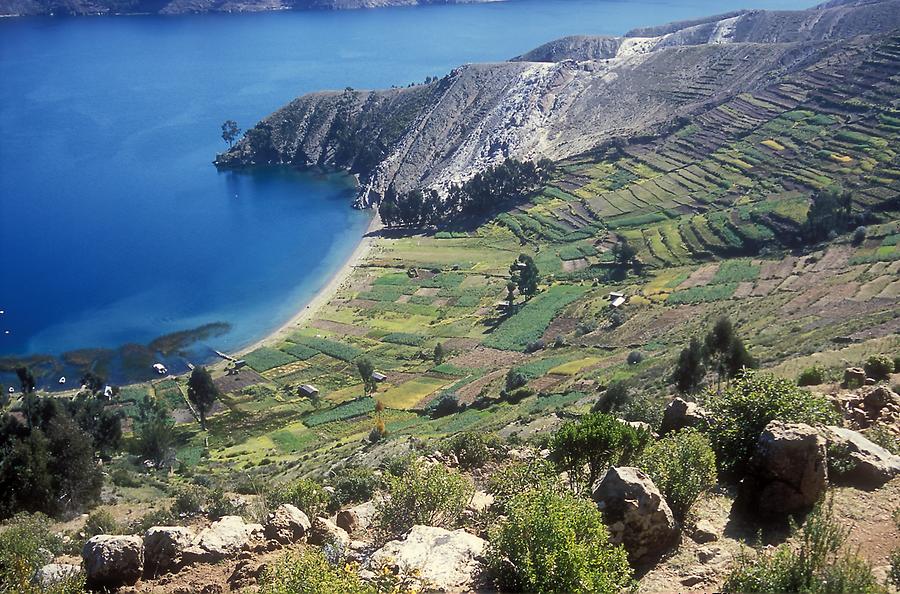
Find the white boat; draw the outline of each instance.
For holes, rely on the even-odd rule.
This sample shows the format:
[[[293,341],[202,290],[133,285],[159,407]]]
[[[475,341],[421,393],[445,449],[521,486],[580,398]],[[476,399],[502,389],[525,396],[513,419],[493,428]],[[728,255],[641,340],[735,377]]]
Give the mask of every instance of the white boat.
[[[61,376],[58,381],[59,384],[64,384],[66,383],[66,379],[65,376]]]
[[[167,374],[168,370],[167,369],[163,364],[159,363],[155,363],[152,367],[158,374],[163,375]]]

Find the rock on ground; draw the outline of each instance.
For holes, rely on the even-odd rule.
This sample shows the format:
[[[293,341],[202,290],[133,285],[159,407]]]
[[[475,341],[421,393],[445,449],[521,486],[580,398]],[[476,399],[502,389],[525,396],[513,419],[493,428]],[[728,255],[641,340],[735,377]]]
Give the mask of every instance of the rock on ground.
[[[339,546],[346,550],[349,546],[351,541],[350,537],[346,531],[338,526],[327,518],[318,517],[313,521],[308,540],[310,543],[318,545],[334,544]]]
[[[96,589],[107,588],[116,588],[135,584],[143,574],[143,543],[141,538],[137,536],[126,536],[98,535],[89,539],[83,548],[82,554],[88,587]]]
[[[281,544],[289,544],[305,538],[311,527],[311,523],[306,514],[291,504],[283,504],[267,515],[264,531],[266,539],[276,541]]]
[[[33,581],[43,590],[49,590],[54,586],[68,579],[76,577],[81,571],[81,567],[73,564],[67,564],[52,563],[42,566],[36,573]]]
[[[884,448],[872,442],[856,431],[836,426],[829,426],[822,430],[825,439],[831,452],[845,456],[850,468],[839,476],[841,481],[858,486],[867,488],[880,486],[900,473],[900,456],[895,455]]]
[[[669,548],[677,538],[678,532],[671,510],[650,478],[639,469],[631,467],[611,467],[598,482],[593,492],[593,499],[598,505],[609,528],[612,542],[623,544],[631,560],[637,563],[649,560],[659,555]]]
[[[707,419],[708,413],[696,403],[686,401],[679,397],[675,397],[667,406],[664,413],[660,428],[660,435],[689,427],[697,427],[704,423]]]
[[[764,515],[784,515],[807,509],[814,505],[827,487],[827,465],[825,441],[814,427],[804,424],[772,421],[759,436],[754,454],[750,461],[748,473],[742,484],[743,490],[754,509]]]
[[[177,526],[165,527],[156,526],[149,529],[143,538],[144,558],[144,569],[145,575],[150,577],[178,570],[182,563],[182,556],[185,549],[192,543],[196,536],[191,529]]]
[[[479,569],[481,556],[486,546],[486,541],[461,529],[450,531],[442,528],[418,525],[413,527],[405,539],[392,541],[374,553],[370,561],[370,567],[391,566],[395,565],[404,573],[418,570],[421,578],[426,582],[430,590],[445,592],[461,592],[471,590]]]
[[[184,552],[183,556],[186,563],[200,562],[207,563],[213,563],[237,554],[254,539],[263,535],[263,527],[258,524],[247,524],[240,516],[224,516],[202,531],[194,541]]]

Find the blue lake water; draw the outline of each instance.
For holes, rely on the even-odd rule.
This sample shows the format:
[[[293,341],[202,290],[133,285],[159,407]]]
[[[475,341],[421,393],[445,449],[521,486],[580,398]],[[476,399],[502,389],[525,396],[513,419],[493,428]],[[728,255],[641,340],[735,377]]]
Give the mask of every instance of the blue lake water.
[[[405,84],[444,73],[464,62],[505,60],[559,36],[574,34],[621,34],[630,28],[744,8],[803,8],[811,2],[784,0],[517,0],[490,4],[416,7],[338,12],[326,11],[229,15],[0,19],[0,311],[0,355],[60,354],[75,349],[145,343],[162,334],[220,321],[232,324],[229,333],[204,341],[207,348],[234,349],[260,338],[290,318],[349,256],[367,226],[369,215],[348,208],[353,191],[345,178],[294,172],[219,173],[209,162],[224,147],[218,126],[229,117],[245,128],[297,95],[318,89],[375,88]]]

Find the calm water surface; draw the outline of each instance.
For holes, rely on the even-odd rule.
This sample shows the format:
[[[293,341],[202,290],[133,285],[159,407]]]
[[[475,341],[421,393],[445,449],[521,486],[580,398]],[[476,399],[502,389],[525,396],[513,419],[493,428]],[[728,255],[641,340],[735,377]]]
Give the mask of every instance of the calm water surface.
[[[219,173],[209,162],[224,147],[218,125],[230,117],[246,128],[296,95],[313,90],[404,85],[446,72],[464,62],[505,60],[556,37],[572,34],[621,34],[629,28],[744,8],[803,8],[811,2],[784,0],[520,0],[492,4],[331,12],[307,12],[231,15],[0,19],[0,311],[0,354],[59,354],[76,349],[148,342],[159,335],[218,321],[232,324],[228,334],[206,340],[202,348],[234,349],[264,336],[302,307],[349,255],[368,224],[368,215],[348,208],[353,191],[346,179],[293,172]]]

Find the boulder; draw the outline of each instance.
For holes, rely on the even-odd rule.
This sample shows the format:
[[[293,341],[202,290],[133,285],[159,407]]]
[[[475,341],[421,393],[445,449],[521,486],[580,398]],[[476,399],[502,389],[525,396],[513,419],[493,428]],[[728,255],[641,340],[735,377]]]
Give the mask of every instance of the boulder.
[[[667,406],[664,413],[660,428],[660,435],[689,427],[698,427],[705,423],[708,417],[708,413],[696,403],[686,401],[679,397],[675,397]]]
[[[410,573],[417,569],[421,578],[427,583],[429,591],[452,592],[471,591],[480,567],[480,558],[487,544],[486,541],[461,529],[451,531],[437,527],[415,525],[404,539],[389,542],[373,554],[370,561],[370,568],[377,570],[384,565],[395,566],[403,573]]]
[[[67,564],[52,563],[42,566],[36,573],[32,581],[44,591],[50,590],[55,586],[69,579],[77,577],[81,571],[81,567],[73,564]]]
[[[313,521],[308,540],[312,544],[320,545],[332,544],[337,545],[345,549],[349,547],[351,540],[347,532],[326,518],[318,517]]]
[[[788,514],[807,509],[813,505],[825,491],[827,484],[827,465],[825,441],[814,427],[804,424],[795,424],[772,420],[759,436],[755,451],[750,461],[747,476],[742,483],[743,492],[755,510],[764,515],[773,516]]]
[[[255,585],[267,568],[267,564],[251,559],[242,559],[237,564],[234,570],[227,580],[227,582],[231,589],[235,591],[244,589]]]
[[[189,528],[181,527],[157,527],[149,528],[143,539],[144,559],[144,574],[149,577],[154,577],[169,572],[176,572],[182,565],[182,556],[185,550],[193,541],[196,535]]]
[[[844,387],[857,387],[865,385],[866,380],[867,378],[864,369],[856,367],[845,368],[843,383]]]
[[[631,467],[611,467],[598,482],[593,492],[593,498],[603,514],[604,521],[609,527],[612,542],[623,545],[633,562],[641,562],[657,557],[671,546],[679,534],[671,511],[651,479],[639,469]]]
[[[337,526],[344,530],[350,535],[359,529],[359,519],[357,513],[351,509],[342,510],[337,513],[335,522]]]
[[[885,386],[878,386],[863,395],[863,403],[866,409],[875,412],[880,410],[887,406],[896,407],[900,407],[900,396]]]
[[[82,555],[86,577],[86,584],[90,589],[116,588],[133,585],[139,580],[143,573],[143,543],[141,538],[137,536],[98,535],[89,539],[83,548]]]
[[[836,478],[844,482],[866,488],[878,487],[900,473],[900,456],[895,455],[884,448],[872,442],[858,432],[840,427],[830,426],[822,429],[822,434],[827,442],[829,450],[835,455],[845,456],[848,463],[849,469]]]
[[[305,538],[312,525],[306,514],[291,504],[283,504],[268,514],[264,528],[265,539],[276,541],[281,544],[289,544]]]
[[[357,524],[355,530],[365,530],[372,524],[377,514],[377,506],[375,501],[369,501],[347,509],[347,511],[351,511],[356,517]]]
[[[249,545],[253,539],[260,538],[263,533],[263,527],[259,524],[247,524],[240,516],[224,516],[203,530],[189,547],[184,551],[183,556],[185,563],[214,563],[232,556],[236,556],[241,550]]]

